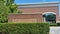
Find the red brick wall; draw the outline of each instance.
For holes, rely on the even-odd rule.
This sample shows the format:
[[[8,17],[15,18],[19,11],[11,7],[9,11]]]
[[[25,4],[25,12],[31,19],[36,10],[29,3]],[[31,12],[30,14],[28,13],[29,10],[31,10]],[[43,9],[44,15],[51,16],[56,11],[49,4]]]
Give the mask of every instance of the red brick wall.
[[[28,21],[32,22],[32,19],[33,21],[34,22],[33,18],[34,19],[35,19],[36,22],[43,22],[43,19],[42,14],[46,12],[52,12],[56,13],[56,21],[58,21],[59,14],[58,10],[59,12],[58,7],[59,6],[52,6],[48,7],[41,7],[29,8],[23,8],[17,9],[23,12],[24,13],[26,14],[9,14],[8,18],[9,20],[7,21],[12,22],[20,22],[22,21],[26,22],[30,22]],[[20,21],[20,19],[21,19],[21,20]],[[25,21],[25,19],[26,19],[26,20]],[[27,21],[27,19],[28,19],[28,20]]]
[[[58,16],[57,19],[57,23],[60,23],[60,16]]]
[[[42,7],[30,8],[21,8],[17,10],[20,10],[24,13],[36,13],[41,12],[39,13],[50,12],[54,12],[58,14],[58,7],[56,6],[52,6],[48,7]]]
[[[42,22],[42,14],[9,14],[8,18],[9,20],[8,20],[9,22],[22,22],[23,21],[23,22],[32,22],[33,19],[33,22]],[[17,19],[16,21],[15,19]],[[20,20],[18,21],[18,19]],[[36,20],[34,21],[34,20]],[[28,20],[27,19],[28,19]],[[14,20],[15,20],[15,21]]]

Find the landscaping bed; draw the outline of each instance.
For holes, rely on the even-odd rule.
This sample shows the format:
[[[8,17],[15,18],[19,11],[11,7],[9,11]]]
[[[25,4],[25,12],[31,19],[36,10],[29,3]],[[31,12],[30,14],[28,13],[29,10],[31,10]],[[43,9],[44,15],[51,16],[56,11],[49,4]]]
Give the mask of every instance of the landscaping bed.
[[[49,34],[49,24],[47,23],[0,23],[0,32],[4,32],[10,34]]]

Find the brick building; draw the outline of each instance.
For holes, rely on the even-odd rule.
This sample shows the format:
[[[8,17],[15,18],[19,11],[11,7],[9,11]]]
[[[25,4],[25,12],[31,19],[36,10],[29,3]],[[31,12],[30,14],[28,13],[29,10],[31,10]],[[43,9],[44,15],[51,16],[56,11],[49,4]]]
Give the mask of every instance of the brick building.
[[[18,10],[23,12],[21,13],[23,14],[9,14],[8,18],[10,19],[7,21],[12,22],[19,22],[17,23],[22,22],[23,23],[24,22],[28,23],[28,22],[32,23],[33,22],[34,23],[39,22],[37,23],[44,22],[50,22],[52,20],[48,21],[50,20],[47,21],[45,17],[42,17],[46,14],[52,14],[57,15],[55,17],[55,21],[56,23],[60,21],[59,12],[59,2],[46,2],[42,3],[34,3],[26,4],[22,4],[18,5]],[[51,19],[52,19],[52,18],[51,17]]]

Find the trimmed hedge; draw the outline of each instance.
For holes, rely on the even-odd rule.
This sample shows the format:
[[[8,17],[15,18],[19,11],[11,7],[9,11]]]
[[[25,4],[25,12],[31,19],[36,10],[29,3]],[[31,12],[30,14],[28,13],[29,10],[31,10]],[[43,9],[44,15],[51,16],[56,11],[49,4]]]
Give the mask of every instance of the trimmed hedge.
[[[57,23],[57,26],[60,26],[60,23]]]
[[[5,23],[1,24],[0,22],[0,32],[5,32],[9,34],[49,34],[49,24],[45,23]]]
[[[49,23],[51,27],[52,26],[58,26],[57,23]]]

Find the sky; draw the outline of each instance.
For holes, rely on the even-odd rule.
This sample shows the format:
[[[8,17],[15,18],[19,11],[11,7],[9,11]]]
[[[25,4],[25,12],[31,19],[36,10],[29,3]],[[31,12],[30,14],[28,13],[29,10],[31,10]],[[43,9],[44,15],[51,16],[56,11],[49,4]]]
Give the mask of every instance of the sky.
[[[20,4],[23,3],[21,4],[26,3],[30,3],[41,2],[60,2],[60,0],[15,0],[16,5],[17,4]]]
[[[60,0],[15,0],[16,5],[17,4],[20,4],[31,3],[43,2],[60,2]],[[60,3],[59,5],[59,17],[60,15]]]

